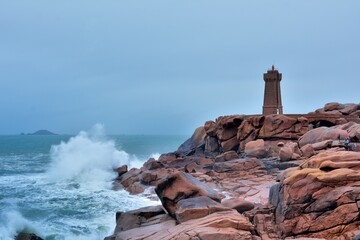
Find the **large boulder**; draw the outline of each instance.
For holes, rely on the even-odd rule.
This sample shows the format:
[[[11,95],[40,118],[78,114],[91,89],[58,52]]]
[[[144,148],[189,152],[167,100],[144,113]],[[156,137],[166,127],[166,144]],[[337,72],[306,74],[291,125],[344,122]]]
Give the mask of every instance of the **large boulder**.
[[[252,116],[248,118],[242,122],[238,129],[237,136],[238,141],[239,139],[239,147],[242,152],[245,148],[246,143],[257,139],[260,130],[263,125],[265,118],[265,116],[261,115],[259,116]]]
[[[153,170],[157,169],[162,168],[165,166],[162,162],[158,161],[153,158],[150,158],[148,161],[143,164],[143,168],[147,170]]]
[[[333,102],[325,104],[324,109],[325,112],[337,110],[341,110],[342,109],[345,107],[344,104],[341,104],[336,102]]]
[[[118,173],[118,177],[122,176],[124,174],[128,171],[128,166],[126,165],[124,165],[115,169],[113,170]]]
[[[157,206],[144,207],[142,208],[126,212],[117,212],[116,215],[116,220],[117,226],[116,224],[115,232],[125,231],[131,229],[140,227],[144,223],[149,219],[155,216],[166,214],[162,206],[159,205]]]
[[[182,143],[176,152],[188,154],[194,151],[196,151],[197,148],[201,148],[204,147],[205,144],[206,132],[204,127],[198,127],[193,134],[190,139],[186,140],[183,144]]]
[[[139,175],[141,172],[141,170],[139,169],[133,168],[123,174],[119,177],[116,179],[126,188],[130,186],[130,185],[137,181],[139,181]]]
[[[321,142],[327,140],[335,140],[333,141],[340,139],[344,139],[348,136],[348,132],[345,130],[335,128],[331,127],[332,128],[326,127],[320,127],[311,130],[304,134],[298,141],[300,148],[306,145],[307,144],[315,144],[313,143]]]
[[[354,112],[358,110],[358,105],[356,104],[345,104],[345,107],[344,108],[339,110],[342,114],[347,115],[349,115]]]
[[[236,136],[233,137],[225,141],[222,141],[221,144],[222,152],[233,151],[231,150],[237,151],[239,147],[239,141],[238,141]]]
[[[239,127],[237,134],[237,138],[239,141],[240,150],[244,150],[247,143],[259,139],[269,140],[273,139],[296,140],[299,138],[309,130],[309,123],[307,119],[303,117],[290,117],[283,115],[262,115],[260,116],[252,116],[243,121]]]
[[[241,124],[244,119],[244,115],[232,115],[228,116],[222,116],[217,118],[215,122],[213,121],[207,121],[203,127],[206,134],[205,141],[204,152],[205,156],[215,157],[217,155],[227,151],[233,150],[237,150],[239,146],[239,142],[236,137],[238,130],[239,125]]]
[[[302,146],[300,150],[301,152],[303,157],[308,158],[309,158],[314,155],[316,154],[315,151],[315,150],[312,144],[307,144],[303,146],[303,148]]]
[[[15,238],[15,240],[43,240],[42,238],[32,233],[31,233],[22,232],[18,234]]]
[[[201,182],[189,174],[184,172],[180,172],[168,176],[167,178],[163,180],[156,186],[155,190],[164,207],[168,212],[171,216],[175,216],[176,211],[178,202],[183,199],[197,197],[202,196],[206,196],[220,203],[223,196],[205,184]]]
[[[284,145],[284,146],[280,148],[279,153],[280,162],[281,161],[287,161],[297,159],[300,155],[301,153],[299,148],[297,144],[298,143],[290,142],[289,142]]]
[[[331,103],[326,103],[324,107],[316,110],[315,112],[321,114],[328,114],[347,115],[357,115],[356,112],[360,109],[360,105],[358,104],[350,103],[346,104],[342,104],[337,102],[329,102]]]
[[[176,219],[178,223],[182,223],[192,219],[202,218],[215,212],[222,211],[226,211],[230,209],[226,207],[206,196],[202,196],[200,197],[199,197],[183,199],[178,202],[177,207],[175,214]]]
[[[331,171],[337,169],[343,168],[355,170],[360,170],[360,152],[344,151],[339,151],[336,149],[332,149],[334,150],[329,150],[318,154],[310,158],[300,165],[301,168],[318,168],[325,171]]]
[[[293,149],[292,148],[288,146],[285,146],[281,148],[280,147],[279,154],[280,161],[287,161],[291,160],[294,153]]]
[[[235,240],[239,239],[246,240],[252,240],[259,239],[252,235],[251,231],[253,231],[254,227],[247,218],[240,214],[235,210],[216,212],[198,219],[189,220],[181,224],[176,225],[175,220],[170,220],[138,228],[131,229],[126,231],[117,232],[111,237],[105,239],[108,240],[152,240],[154,239],[169,240],[179,239],[184,240],[194,240],[198,239],[211,240],[222,239]]]
[[[265,142],[263,139],[259,139],[257,140],[248,142],[245,146],[245,151],[246,155],[250,157],[263,158],[267,157],[269,154],[269,148],[265,146]]]
[[[206,123],[205,121],[204,127],[206,134],[211,137],[215,137],[216,136],[217,128],[218,128],[216,123],[213,121],[207,121]]]
[[[297,139],[301,136],[308,131],[308,121],[305,117],[294,118],[288,117],[284,115],[277,114],[275,115],[266,115],[263,126],[260,130],[258,138],[271,138],[292,139]]]
[[[155,160],[156,159],[151,159],[146,162],[142,168],[140,169],[133,168],[128,171],[115,179],[118,181],[116,182],[121,184],[129,193],[133,194],[137,194],[142,193],[150,186],[156,186],[160,180],[169,175],[179,171],[177,168],[169,167],[165,168],[163,163]],[[169,163],[176,162],[176,158],[175,160]],[[117,189],[117,187],[115,188],[116,185],[114,185],[114,188]]]
[[[351,239],[356,233],[360,224],[359,212],[360,208],[360,167],[360,153],[341,151],[334,149],[330,149],[314,156],[306,161],[299,167],[285,170],[281,176],[279,184],[272,187],[270,191],[270,201],[276,208],[276,213],[275,220],[283,238],[301,236],[331,239]]]
[[[217,136],[220,141],[225,141],[230,139],[237,135],[237,131],[240,124],[241,124],[244,119],[244,115],[229,115],[231,116],[226,116],[220,117],[216,120],[217,124],[217,133],[216,131]]]

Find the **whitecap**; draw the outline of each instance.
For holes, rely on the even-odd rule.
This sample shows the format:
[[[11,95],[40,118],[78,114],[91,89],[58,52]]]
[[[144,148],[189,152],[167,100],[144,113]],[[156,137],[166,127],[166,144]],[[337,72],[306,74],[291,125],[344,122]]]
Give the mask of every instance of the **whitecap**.
[[[118,167],[125,164],[129,164],[129,155],[124,151],[116,149],[114,141],[106,138],[104,133],[104,129],[102,125],[97,124],[88,132],[82,131],[76,136],[69,139],[68,142],[62,142],[58,145],[52,146],[50,153],[51,164],[46,174],[49,181],[53,182],[64,181],[76,181],[88,184],[91,182],[110,182],[116,175],[113,170]]]
[[[33,226],[34,224],[32,223],[24,217],[16,210],[12,210],[8,209],[10,210],[5,210],[0,213],[0,239],[5,240],[13,240],[18,233],[24,230],[30,231],[37,234],[38,235],[42,235],[38,233],[38,232]]]

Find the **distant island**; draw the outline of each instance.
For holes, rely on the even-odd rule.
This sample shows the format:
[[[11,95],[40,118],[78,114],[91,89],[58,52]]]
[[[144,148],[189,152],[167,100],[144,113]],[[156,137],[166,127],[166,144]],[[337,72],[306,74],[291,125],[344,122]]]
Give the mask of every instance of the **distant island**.
[[[47,130],[39,130],[33,133],[30,133],[26,134],[27,135],[58,135],[58,134],[51,132]],[[23,134],[20,135],[25,135],[25,134],[21,133]]]

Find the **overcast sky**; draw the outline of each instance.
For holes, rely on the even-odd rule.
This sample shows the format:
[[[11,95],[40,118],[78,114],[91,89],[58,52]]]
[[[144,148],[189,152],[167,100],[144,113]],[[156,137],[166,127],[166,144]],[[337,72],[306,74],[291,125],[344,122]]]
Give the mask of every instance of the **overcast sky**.
[[[239,114],[258,114],[262,112],[264,86],[263,75],[273,64],[284,75],[281,84],[284,113],[306,113],[324,106],[326,102],[359,103],[360,83],[360,0],[346,1],[330,0],[304,1],[176,0],[66,0],[62,1],[36,0],[0,0],[0,134],[17,134],[21,132],[33,132],[39,129],[46,129],[59,133],[74,133],[91,128],[95,123],[103,123],[109,134],[190,134],[207,120],[213,120],[220,115]]]

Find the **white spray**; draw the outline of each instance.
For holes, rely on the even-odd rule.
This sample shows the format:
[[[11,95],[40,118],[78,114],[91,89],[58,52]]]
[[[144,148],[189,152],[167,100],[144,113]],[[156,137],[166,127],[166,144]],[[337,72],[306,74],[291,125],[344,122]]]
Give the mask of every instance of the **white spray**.
[[[74,180],[81,183],[98,182],[107,182],[112,180],[116,175],[113,170],[115,168],[125,164],[129,164],[129,155],[124,151],[117,150],[113,141],[105,138],[104,128],[101,124],[97,124],[88,132],[82,131],[77,136],[73,137],[67,142],[52,147],[50,151],[52,162],[47,174],[49,181],[59,181]]]

